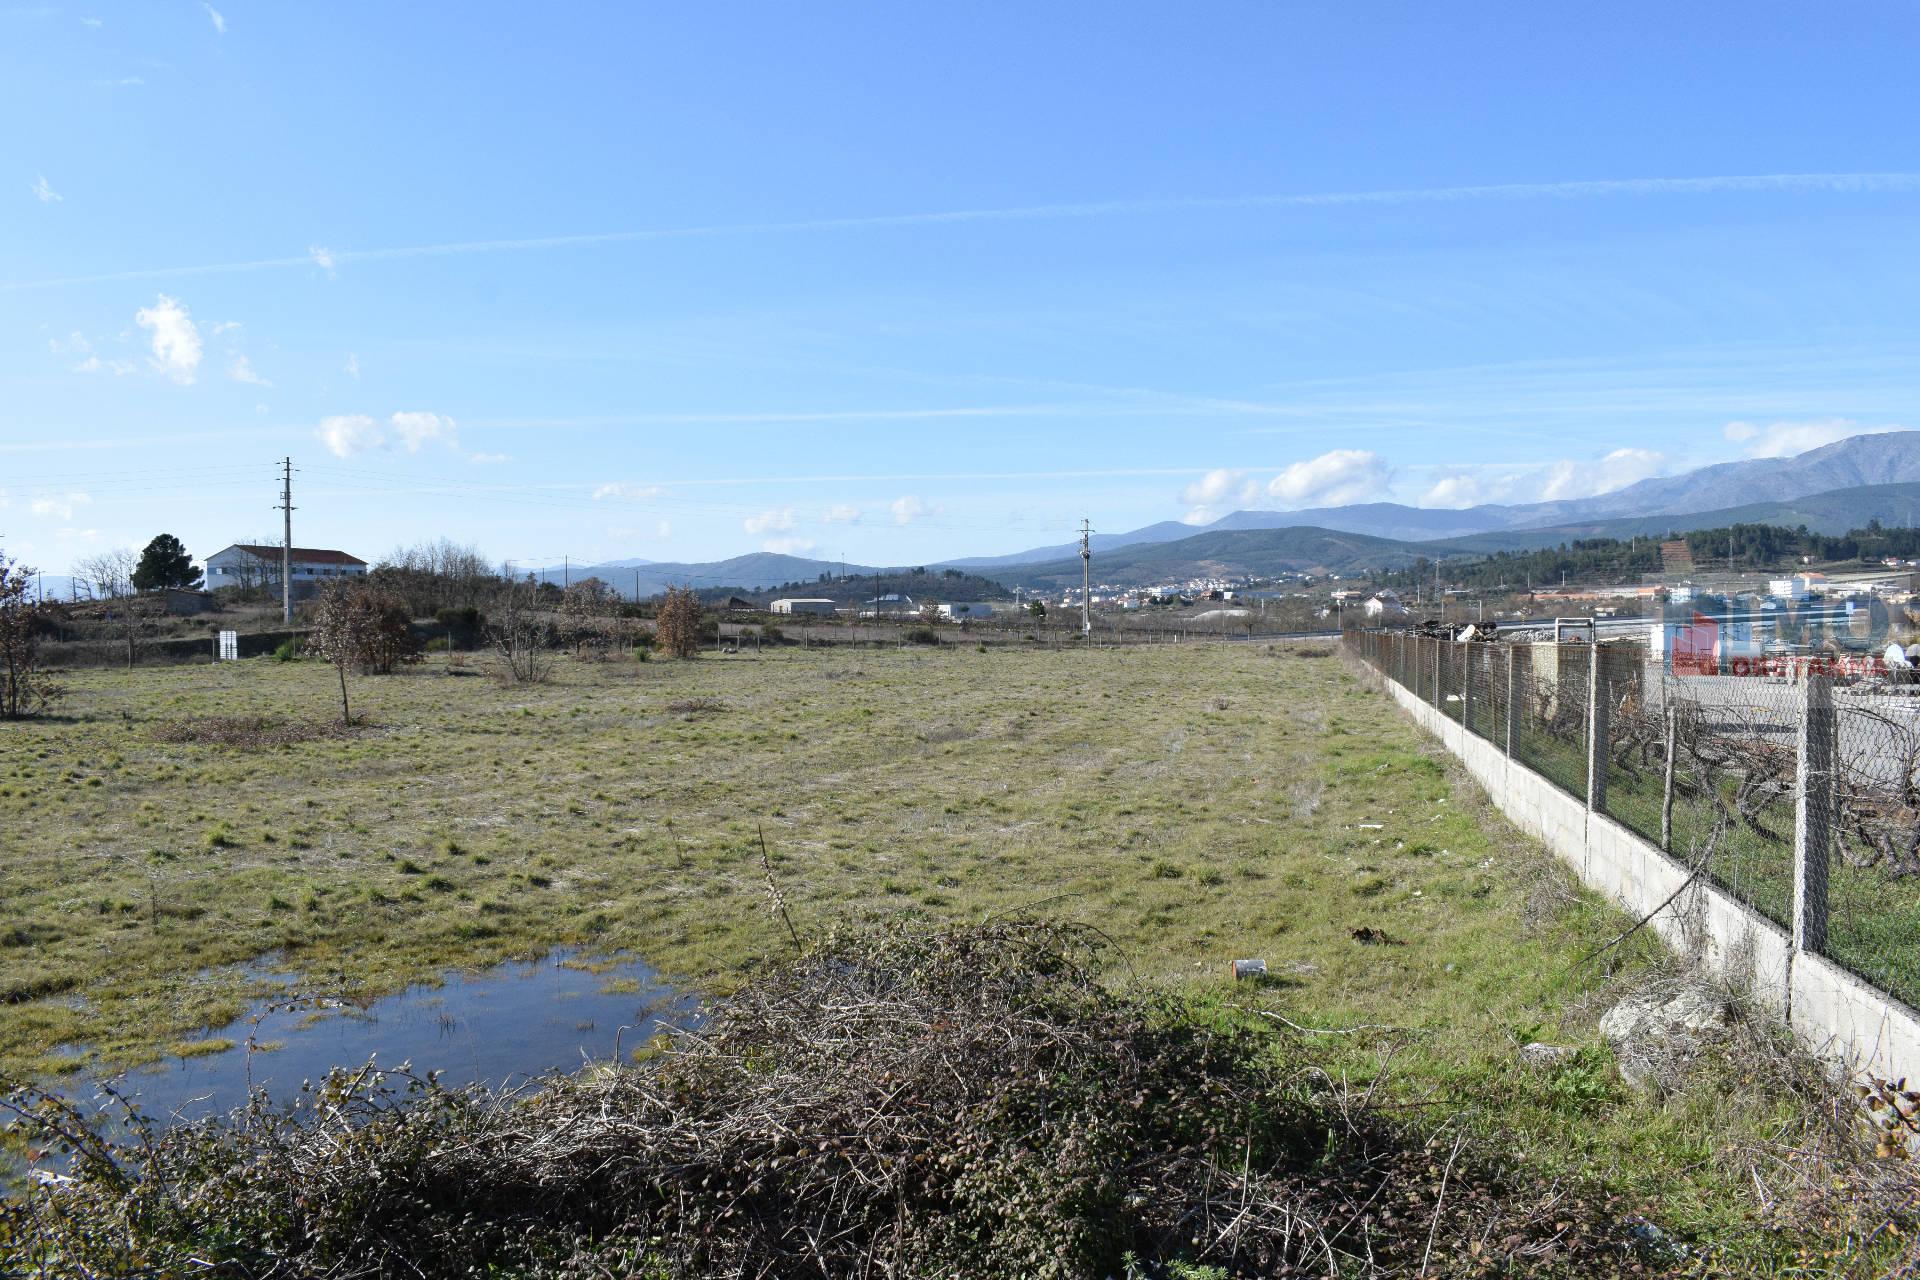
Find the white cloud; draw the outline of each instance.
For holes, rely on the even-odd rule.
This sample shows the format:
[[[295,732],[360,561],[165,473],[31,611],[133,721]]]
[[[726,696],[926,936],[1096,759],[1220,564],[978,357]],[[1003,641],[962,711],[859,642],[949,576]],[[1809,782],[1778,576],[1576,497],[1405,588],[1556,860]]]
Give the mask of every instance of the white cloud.
[[[1725,439],[1742,445],[1744,454],[1750,458],[1774,458],[1791,456],[1857,435],[1881,433],[1906,429],[1898,425],[1864,426],[1853,420],[1841,418],[1777,422],[1762,425],[1741,421],[1729,422],[1723,430]]]
[[[1441,477],[1423,494],[1418,503],[1420,507],[1458,509],[1475,506],[1484,501],[1479,480],[1470,473],[1453,473]]]
[[[896,499],[888,506],[896,525],[906,525],[921,516],[927,513],[927,508],[917,496],[907,495]]]
[[[669,521],[663,520],[658,523],[657,530],[657,536],[662,539],[669,539],[672,535],[672,526]]]
[[[743,523],[743,528],[746,533],[756,535],[770,531],[781,531],[793,529],[795,523],[794,512],[791,507],[768,510],[749,517]]]
[[[82,24],[91,28],[99,28],[104,24],[101,18],[88,16],[79,18]]]
[[[456,423],[453,419],[436,413],[413,411],[392,413],[389,421],[400,442],[409,453],[418,453],[424,444],[435,441],[444,442],[450,447],[457,447]]]
[[[344,459],[386,445],[386,436],[379,424],[370,415],[359,414],[329,416],[322,419],[315,434],[331,453]]]
[[[469,462],[475,465],[494,465],[503,464],[511,461],[510,454],[477,452],[469,455]]]
[[[118,359],[103,359],[97,355],[91,355],[72,367],[72,372],[89,374],[93,373],[110,372],[117,376],[134,373],[136,366],[130,361]]]
[[[662,497],[668,492],[662,487],[657,485],[640,485],[624,482],[611,482],[598,486],[591,495],[595,499],[617,498],[628,500],[644,500]]]
[[[193,385],[202,355],[202,341],[187,309],[173,298],[161,293],[153,307],[139,309],[134,316],[138,326],[151,331],[152,363],[155,369],[181,385]]]
[[[1233,493],[1247,491],[1249,487],[1245,471],[1221,468],[1209,471],[1201,479],[1186,486],[1181,492],[1181,501],[1191,506],[1216,506]]]
[[[771,553],[787,555],[802,555],[813,550],[816,544],[811,540],[801,537],[782,537],[765,540],[762,544],[763,550]]]
[[[1265,486],[1267,495],[1291,506],[1348,504],[1377,493],[1386,483],[1391,470],[1385,460],[1371,451],[1345,449],[1330,451],[1312,459],[1291,464]]]
[[[829,524],[843,523],[854,524],[860,520],[862,513],[859,508],[851,504],[841,503],[830,507],[821,515],[822,523]]]
[[[210,326],[210,332],[216,336],[239,330],[243,327],[242,322],[234,321],[215,321]]]
[[[360,379],[360,365],[356,354],[349,351],[341,370],[348,376],[356,380]]]
[[[1663,473],[1668,468],[1669,460],[1662,452],[1636,448],[1621,448],[1610,452],[1597,462],[1562,460],[1548,468],[1540,496],[1542,501],[1555,501],[1589,497],[1609,492]]]
[[[1209,471],[1199,480],[1184,486],[1179,499],[1191,508],[1182,518],[1182,522],[1192,525],[1209,524],[1227,513],[1223,508],[1231,501],[1243,506],[1252,504],[1259,496],[1259,483],[1249,478],[1244,470],[1221,468]]]
[[[228,366],[228,374],[235,381],[251,385],[272,386],[271,382],[261,376],[251,367],[249,358],[244,355],[235,355]]]
[[[64,199],[59,193],[52,189],[45,176],[41,174],[29,185],[32,192],[41,203],[51,203],[60,202]]]
[[[310,260],[316,265],[327,271],[330,276],[334,274],[336,262],[331,251],[325,247],[314,245],[309,247],[308,254]]]
[[[227,29],[227,24],[223,15],[211,3],[207,3],[203,0],[203,7],[210,19],[213,26],[217,33],[224,35]]]
[[[44,517],[56,517],[63,520],[72,520],[76,508],[91,503],[91,496],[78,490],[56,495],[46,495],[31,500],[29,508],[33,515]]]

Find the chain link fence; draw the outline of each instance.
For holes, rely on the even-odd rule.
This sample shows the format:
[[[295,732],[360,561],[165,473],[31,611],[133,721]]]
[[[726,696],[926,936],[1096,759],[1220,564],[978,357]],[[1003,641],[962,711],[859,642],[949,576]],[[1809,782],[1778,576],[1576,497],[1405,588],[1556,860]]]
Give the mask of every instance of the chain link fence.
[[[1835,685],[1818,660],[1762,667],[1753,675],[1675,674],[1638,643],[1501,644],[1411,633],[1355,632],[1345,638],[1349,649],[1463,728],[1688,866],[1825,956],[1912,1005],[1920,1001],[1920,803],[1920,688],[1850,675]]]
[[[1825,928],[1814,940],[1824,955],[1915,1005],[1920,1001],[1920,861],[1920,697],[1912,690],[1843,688],[1833,691],[1833,758],[1824,797],[1830,815],[1835,853],[1827,868]]]

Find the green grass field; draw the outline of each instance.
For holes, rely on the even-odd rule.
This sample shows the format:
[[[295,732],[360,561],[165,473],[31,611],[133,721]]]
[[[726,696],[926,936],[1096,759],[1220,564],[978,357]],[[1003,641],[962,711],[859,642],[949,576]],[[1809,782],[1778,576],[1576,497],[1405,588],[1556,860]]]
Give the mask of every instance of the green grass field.
[[[1797,1102],[1712,1081],[1663,1099],[1632,1093],[1616,1080],[1591,1028],[1611,996],[1663,960],[1643,934],[1595,963],[1574,965],[1630,923],[1574,888],[1551,857],[1508,827],[1445,757],[1341,660],[1255,646],[1190,644],[1092,651],[788,650],[679,663],[563,662],[552,684],[519,688],[445,674],[440,659],[400,675],[352,680],[367,726],[352,735],[263,748],[167,743],[168,726],[191,716],[250,715],[319,722],[338,714],[333,669],[310,661],[74,672],[59,718],[0,726],[0,1067],[17,1076],[130,1064],[193,1045],[263,991],[251,962],[301,974],[304,988],[353,997],[563,944],[637,953],[686,986],[717,994],[789,943],[768,905],[759,832],[799,928],[907,914],[941,922],[1025,909],[1096,925],[1115,940],[1128,978],[1261,1005],[1307,1028],[1369,1030],[1311,1037],[1332,1071],[1493,1136],[1518,1157],[1599,1181],[1676,1231],[1769,1257],[1798,1249],[1791,1236],[1763,1232],[1749,1177],[1718,1154],[1788,1127]],[[1521,1069],[1514,1052],[1523,1037],[1587,1047],[1557,1070]],[[1231,986],[1226,967],[1238,957],[1265,957],[1276,979],[1261,989]],[[1388,946],[1355,941],[1360,928],[1384,931]]]

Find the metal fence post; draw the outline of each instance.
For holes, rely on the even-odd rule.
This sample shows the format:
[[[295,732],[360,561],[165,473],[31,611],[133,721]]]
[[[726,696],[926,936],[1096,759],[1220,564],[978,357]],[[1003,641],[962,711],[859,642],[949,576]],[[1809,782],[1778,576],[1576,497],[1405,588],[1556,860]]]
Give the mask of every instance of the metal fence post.
[[[1794,869],[1793,938],[1795,950],[1823,951],[1827,942],[1829,861],[1831,845],[1831,798],[1837,727],[1830,676],[1810,671],[1802,685],[1803,695],[1798,740],[1794,840]]]
[[[1506,708],[1504,732],[1504,753],[1511,759],[1520,712],[1520,694],[1516,647],[1510,643],[1506,649]]]
[[[1461,717],[1463,730],[1470,735],[1473,731],[1473,683],[1474,645],[1470,642],[1461,646],[1461,694],[1462,700]]]
[[[1607,684],[1602,674],[1601,650],[1596,643],[1589,651],[1587,798],[1589,812],[1606,812],[1606,779],[1609,754],[1608,709],[1606,692]]]
[[[1665,717],[1665,756],[1661,821],[1661,848],[1664,853],[1672,850],[1672,823],[1676,758],[1677,754],[1677,708],[1669,700]]]
[[[1432,676],[1432,696],[1430,700],[1436,708],[1444,715],[1444,692],[1442,686],[1442,643],[1438,637],[1432,637],[1433,659],[1431,664]]]

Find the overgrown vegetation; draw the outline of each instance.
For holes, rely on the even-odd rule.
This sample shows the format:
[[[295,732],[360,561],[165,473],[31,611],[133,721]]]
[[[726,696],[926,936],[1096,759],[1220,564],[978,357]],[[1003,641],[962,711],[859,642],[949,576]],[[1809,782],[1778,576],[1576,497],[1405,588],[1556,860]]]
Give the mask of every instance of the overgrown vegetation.
[[[35,572],[22,564],[0,558],[0,719],[13,720],[41,713],[60,696],[61,688],[42,667],[39,654],[43,625],[43,607],[29,596]]]
[[[1032,908],[1098,928],[1118,944],[1113,976],[1207,1006],[1244,1005],[1311,1029],[1315,1067],[1390,1107],[1451,1120],[1456,1132],[1547,1175],[1601,1188],[1725,1271],[1838,1275],[1859,1262],[1886,1198],[1864,1201],[1809,1134],[1848,1115],[1823,1086],[1786,1085],[1747,1058],[1714,1060],[1658,1096],[1623,1088],[1593,1027],[1603,1011],[1665,963],[1644,931],[1583,965],[1628,923],[1572,887],[1558,863],[1507,827],[1439,753],[1337,661],[1245,646],[1183,644],[1131,649],[783,649],[676,663],[559,660],[546,684],[451,680],[409,669],[357,684],[363,729],[255,753],[215,743],[155,741],[163,723],[241,714],[310,723],[330,720],[334,673],[313,662],[74,672],[65,718],[20,721],[0,738],[0,1071],[71,1084],[208,1039],[290,978],[312,997],[348,1001],[556,945],[641,955],[683,987],[723,996],[792,944],[765,907],[760,825],[788,907],[804,929],[833,919],[924,928]],[[1513,1027],[1572,1046],[1578,1054],[1543,1068],[1519,1064]],[[1268,984],[1229,984],[1227,962],[1265,958]],[[700,698],[724,703],[724,715],[673,711]]]
[[[1082,1277],[1214,1266],[1220,1275],[1579,1274],[1672,1262],[1672,1251],[1638,1241],[1617,1204],[1499,1161],[1478,1144],[1395,1118],[1373,1093],[1346,1090],[1268,1020],[1163,996],[1113,993],[1100,979],[1101,937],[1087,929],[1004,923],[930,932],[897,929],[835,938],[735,992],[694,1035],[669,1039],[644,1065],[597,1072],[514,1101],[344,1072],[317,1089],[303,1115],[252,1107],[231,1123],[148,1134],[121,1148],[89,1135],[77,1114],[52,1100],[15,1096],[18,1126],[35,1145],[74,1148],[73,1181],[0,1217],[0,1248],[51,1277],[203,1270],[255,1277],[545,1275]]]

